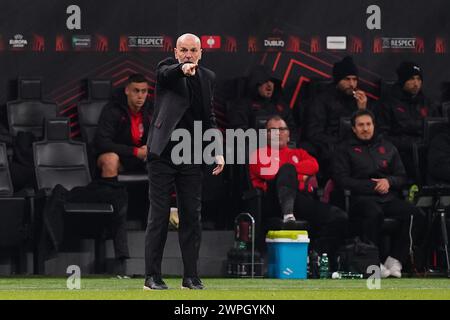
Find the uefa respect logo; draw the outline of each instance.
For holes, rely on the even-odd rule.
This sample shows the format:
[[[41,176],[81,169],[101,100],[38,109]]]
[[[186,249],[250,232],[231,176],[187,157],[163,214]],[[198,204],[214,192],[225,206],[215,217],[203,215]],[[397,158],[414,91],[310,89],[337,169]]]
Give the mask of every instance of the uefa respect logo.
[[[163,48],[164,46],[164,37],[162,36],[128,36],[128,47],[133,48]]]
[[[271,174],[278,169],[273,159],[279,160],[279,133],[275,130],[270,136],[270,140],[268,140],[267,129],[225,129],[225,137],[219,129],[208,129],[203,131],[202,121],[195,121],[194,126],[193,133],[186,129],[181,128],[175,129],[171,136],[171,141],[176,143],[172,149],[171,154],[171,159],[173,163],[177,165],[184,164],[214,164],[216,161],[216,155],[223,155],[226,164],[254,164],[258,163],[269,166],[261,168],[261,174],[265,175]],[[227,142],[225,151],[223,149],[223,141]],[[258,151],[255,157],[250,157],[257,149]]]

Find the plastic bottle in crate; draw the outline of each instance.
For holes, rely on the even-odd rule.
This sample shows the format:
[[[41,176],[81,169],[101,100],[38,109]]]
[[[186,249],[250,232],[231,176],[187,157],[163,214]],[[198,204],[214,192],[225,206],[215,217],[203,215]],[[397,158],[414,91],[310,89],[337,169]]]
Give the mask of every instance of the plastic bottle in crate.
[[[327,253],[323,253],[320,259],[319,273],[321,279],[329,278],[329,264],[328,257]]]

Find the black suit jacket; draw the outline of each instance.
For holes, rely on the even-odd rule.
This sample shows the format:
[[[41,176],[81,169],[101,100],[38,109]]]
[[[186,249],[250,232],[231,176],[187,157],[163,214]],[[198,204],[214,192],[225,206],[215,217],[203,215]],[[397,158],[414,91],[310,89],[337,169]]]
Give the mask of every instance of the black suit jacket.
[[[181,69],[182,64],[172,58],[167,58],[159,63],[157,67],[157,78],[155,92],[155,109],[147,140],[147,145],[149,152],[159,156],[167,145],[174,130],[186,111],[189,107],[189,91],[186,78]],[[202,90],[203,104],[202,126],[204,130],[211,128],[216,128],[215,115],[213,111],[213,101],[215,77],[215,73],[208,69],[200,66],[197,70],[200,80]]]

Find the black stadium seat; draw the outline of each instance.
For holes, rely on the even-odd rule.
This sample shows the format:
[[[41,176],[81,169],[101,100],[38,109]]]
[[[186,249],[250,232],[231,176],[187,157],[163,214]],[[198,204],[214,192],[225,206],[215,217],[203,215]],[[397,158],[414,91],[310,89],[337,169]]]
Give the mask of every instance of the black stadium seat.
[[[45,119],[56,117],[58,112],[56,103],[47,102],[42,100],[42,95],[41,80],[36,78],[22,78],[18,80],[18,99],[16,100],[7,102],[7,116],[9,127],[9,131],[12,136],[17,136],[18,132],[22,131],[27,132],[32,132],[36,138],[42,138],[43,134],[43,127]]]
[[[18,94],[20,98],[20,99],[27,100],[42,100],[43,95],[42,82],[41,78],[26,78],[22,77],[18,79]]]
[[[69,190],[78,186],[86,186],[91,180],[85,143],[71,140],[69,137],[70,133],[68,118],[57,118],[47,120],[46,125],[46,135],[44,140],[33,143],[33,150],[38,190],[45,190],[47,195],[51,195],[51,191],[58,184]],[[64,221],[64,225],[71,225],[71,235],[73,231],[79,236],[85,238],[94,238],[96,243],[95,259],[96,265],[96,271],[102,272],[104,268],[104,252],[105,230],[112,220],[113,208],[111,204],[103,203],[72,203],[65,206]],[[41,259],[40,264],[41,269],[43,264]]]
[[[112,87],[111,80],[105,79],[88,79],[88,99],[84,101],[79,102],[78,107],[78,116],[81,133],[84,142],[91,146],[94,139],[100,116],[104,106],[111,100],[112,94]]]
[[[24,266],[25,251],[32,234],[33,220],[33,198],[25,192],[14,194],[9,170],[6,147],[2,142],[0,145],[0,251],[2,254],[6,253],[17,258],[16,270],[15,271],[19,273],[23,272]]]
[[[10,134],[13,136],[17,136],[18,132],[22,131],[25,132],[32,132],[36,138],[42,138],[43,134],[43,124],[45,119],[56,117],[57,113],[57,108],[56,104],[39,101],[29,100],[18,100],[7,102],[7,114]]]
[[[415,143],[413,146],[413,161],[416,178],[416,181],[419,187],[427,184],[427,179],[431,179],[427,175],[427,160],[428,148],[432,139],[440,133],[447,129],[448,123],[447,118],[441,117],[430,117],[424,119],[424,131],[423,142],[419,143]]]

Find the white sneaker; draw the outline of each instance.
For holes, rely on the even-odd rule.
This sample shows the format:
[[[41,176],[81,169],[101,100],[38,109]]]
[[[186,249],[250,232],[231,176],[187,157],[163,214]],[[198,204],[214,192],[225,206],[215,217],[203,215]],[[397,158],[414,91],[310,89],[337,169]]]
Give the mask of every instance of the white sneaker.
[[[295,222],[296,220],[296,219],[294,215],[295,214],[290,213],[292,214],[285,214],[283,217],[283,221],[284,223],[288,222],[292,222],[290,221]]]
[[[390,272],[391,276],[398,278],[401,278],[402,275],[400,270],[391,270]]]
[[[401,274],[402,266],[401,262],[396,259],[389,256],[386,260],[385,263],[385,267],[390,270],[390,275],[397,278],[401,278]]]
[[[390,270],[385,267],[385,265],[381,264],[380,265],[380,274],[381,278],[388,278],[391,274]]]

